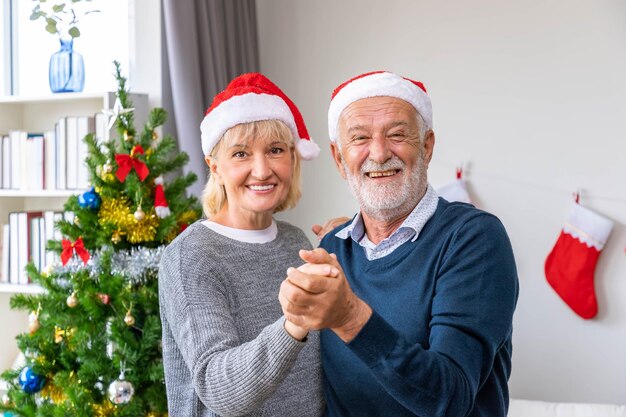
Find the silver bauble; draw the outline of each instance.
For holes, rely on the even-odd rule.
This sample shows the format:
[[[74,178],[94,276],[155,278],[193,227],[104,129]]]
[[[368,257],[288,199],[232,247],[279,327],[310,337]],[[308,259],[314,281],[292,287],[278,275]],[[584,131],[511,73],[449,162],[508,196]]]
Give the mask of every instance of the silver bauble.
[[[123,379],[119,379],[114,381],[109,385],[108,390],[108,397],[110,401],[114,404],[118,405],[122,404],[126,404],[131,401],[134,393],[134,389],[133,385],[129,382]]]

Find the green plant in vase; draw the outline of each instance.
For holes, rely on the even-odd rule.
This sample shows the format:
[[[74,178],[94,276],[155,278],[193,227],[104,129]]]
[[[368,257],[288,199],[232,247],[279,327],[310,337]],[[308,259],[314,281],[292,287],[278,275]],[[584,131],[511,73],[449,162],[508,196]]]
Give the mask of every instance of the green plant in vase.
[[[35,4],[29,20],[44,20],[46,32],[58,36],[60,43],[60,50],[51,55],[49,67],[49,82],[52,93],[73,92],[81,92],[84,88],[85,74],[83,56],[73,49],[74,39],[81,35],[78,25],[79,21],[88,14],[100,12],[97,9],[83,10],[86,3],[92,0],[77,0],[52,2],[45,0],[33,0]]]

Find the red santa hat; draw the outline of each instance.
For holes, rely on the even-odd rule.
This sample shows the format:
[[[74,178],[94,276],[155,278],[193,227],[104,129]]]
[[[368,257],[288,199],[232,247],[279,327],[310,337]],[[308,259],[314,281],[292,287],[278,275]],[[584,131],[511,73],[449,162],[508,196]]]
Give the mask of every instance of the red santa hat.
[[[154,205],[156,213],[159,218],[165,218],[171,214],[168,203],[165,196],[163,184],[164,184],[163,177],[159,176],[155,178],[155,200]]]
[[[311,140],[300,112],[293,102],[270,80],[262,74],[256,73],[248,73],[237,77],[231,81],[224,91],[216,95],[200,126],[203,152],[208,155],[227,130],[239,124],[265,120],[279,120],[286,124],[292,132],[296,148],[303,159],[310,160],[315,158],[319,153],[319,146]]]
[[[353,102],[366,98],[384,96],[394,97],[405,101],[411,104],[423,118],[427,129],[432,129],[432,108],[431,101],[424,86],[421,82],[412,80],[386,71],[378,71],[362,74],[354,77],[340,85],[333,92],[328,113],[328,124],[330,141],[336,142],[338,138],[338,121],[343,110]]]

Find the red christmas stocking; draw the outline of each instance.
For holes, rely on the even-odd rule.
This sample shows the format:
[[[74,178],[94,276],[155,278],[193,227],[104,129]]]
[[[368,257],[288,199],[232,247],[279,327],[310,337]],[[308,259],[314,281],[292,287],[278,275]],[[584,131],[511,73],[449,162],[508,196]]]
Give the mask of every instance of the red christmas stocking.
[[[438,195],[450,202],[455,202],[455,201],[473,204],[467,190],[466,183],[462,176],[462,170],[459,168],[456,173],[456,179],[436,189],[438,194]]]
[[[580,316],[585,319],[593,318],[597,313],[597,302],[594,287],[594,272],[597,261],[613,226],[612,221],[580,205],[575,203],[555,245],[545,262],[545,273],[548,282],[561,298]]]

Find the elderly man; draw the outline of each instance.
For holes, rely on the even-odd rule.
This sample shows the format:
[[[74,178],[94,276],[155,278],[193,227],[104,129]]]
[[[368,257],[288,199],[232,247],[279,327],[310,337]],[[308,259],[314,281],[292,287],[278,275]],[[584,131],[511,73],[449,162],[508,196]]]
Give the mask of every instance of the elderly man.
[[[431,102],[422,84],[388,72],[362,74],[339,86],[333,93],[329,110],[329,126],[332,154],[340,173],[348,182],[360,205],[360,211],[352,220],[323,237],[320,249],[300,252],[306,264],[297,269],[291,267],[278,295],[285,315],[292,322],[309,329],[322,329],[322,355],[328,416],[472,416],[505,417],[508,409],[508,380],[511,368],[512,318],[518,295],[518,281],[512,249],[504,227],[495,216],[463,203],[451,203],[439,197],[427,181],[427,169],[434,149]]]

